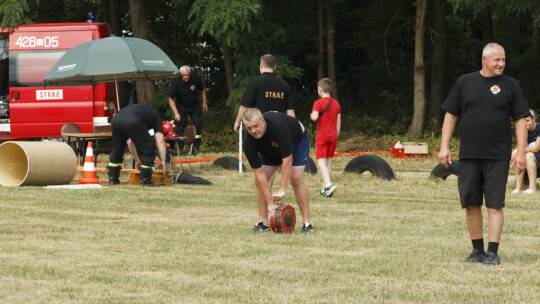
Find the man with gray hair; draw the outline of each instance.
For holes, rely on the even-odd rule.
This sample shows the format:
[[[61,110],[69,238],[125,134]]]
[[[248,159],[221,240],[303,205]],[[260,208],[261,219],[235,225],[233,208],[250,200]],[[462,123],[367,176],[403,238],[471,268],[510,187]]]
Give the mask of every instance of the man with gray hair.
[[[525,155],[527,139],[526,117],[530,115],[527,103],[517,82],[503,73],[505,66],[505,52],[501,45],[492,42],[484,47],[482,57],[482,70],[461,76],[441,107],[446,111],[442,131],[441,145],[437,160],[446,168],[452,160],[449,143],[459,117],[461,132],[458,175],[458,187],[462,208],[466,209],[466,223],[474,250],[464,262],[481,262],[484,266],[499,265],[498,249],[504,222],[505,191],[508,178],[509,164],[516,167],[516,175],[525,169]],[[484,198],[488,215],[488,251],[484,252],[482,206]],[[512,146],[511,118],[514,122],[517,141],[517,152],[511,156]]]
[[[202,116],[200,101],[198,97],[198,92],[201,92],[203,101],[202,110],[206,113],[208,109],[207,104],[206,89],[201,79],[202,78],[195,74],[191,75],[191,70],[189,66],[182,66],[180,69],[181,77],[173,80],[169,96],[169,104],[175,116],[175,120],[179,122],[178,129],[179,135],[183,135],[184,130],[187,126],[187,119],[189,115],[196,130],[196,139],[194,144],[192,153],[197,156],[200,145],[202,126],[201,122]]]

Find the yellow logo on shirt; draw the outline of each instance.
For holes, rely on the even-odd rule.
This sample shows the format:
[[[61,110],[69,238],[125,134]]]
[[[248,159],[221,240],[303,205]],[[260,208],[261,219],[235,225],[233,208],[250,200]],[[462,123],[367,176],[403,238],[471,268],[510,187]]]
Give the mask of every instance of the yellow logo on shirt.
[[[280,147],[279,146],[278,142],[272,142],[272,146],[276,148]]]
[[[500,93],[501,90],[499,86],[498,85],[494,85],[490,88],[490,92],[491,91],[493,95],[495,95],[499,93]]]
[[[276,98],[283,99],[284,97],[284,92],[277,92],[265,91],[265,98]]]

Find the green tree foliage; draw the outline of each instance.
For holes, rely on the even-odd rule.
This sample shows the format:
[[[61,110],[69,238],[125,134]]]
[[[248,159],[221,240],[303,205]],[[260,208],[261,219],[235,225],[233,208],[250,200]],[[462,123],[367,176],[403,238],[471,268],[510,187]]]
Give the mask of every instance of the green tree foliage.
[[[31,19],[29,18],[30,6],[27,0],[0,0],[0,7],[1,27],[15,27],[22,24],[26,24],[31,23]]]
[[[318,98],[316,91],[318,58],[318,12],[317,1],[309,0],[155,0],[147,2],[147,18],[152,40],[168,54],[177,66],[188,65],[201,75],[208,90],[209,112],[205,115],[203,132],[218,134],[220,138],[228,138],[237,106],[250,80],[259,73],[259,57],[270,52],[277,57],[277,74],[292,86],[296,114],[311,130],[315,127],[308,118],[314,100]],[[414,0],[331,0],[334,12],[336,76],[341,107],[344,133],[393,134],[404,134],[413,116],[414,22],[416,6]],[[480,69],[478,51],[486,42],[474,31],[478,30],[477,17],[484,16],[492,23],[491,39],[502,44],[506,49],[507,63],[505,73],[518,80],[531,107],[540,111],[540,65],[538,29],[540,22],[540,0],[447,0],[445,45],[446,63],[442,95],[446,96],[459,76]],[[38,20],[38,0],[0,0],[0,16],[4,27]],[[97,17],[96,21],[103,21],[102,2],[111,0],[63,0],[64,10],[68,7],[72,16],[63,11],[49,17],[53,20],[85,21],[84,11],[92,10]],[[426,14],[425,55],[426,80],[430,80],[432,63],[432,2],[428,1]],[[160,81],[154,102],[165,118],[171,119],[167,99],[171,81]],[[222,50],[222,41],[230,47],[234,73],[234,89],[229,95]],[[131,32],[128,0],[117,0],[118,13],[122,20],[122,29],[127,33]],[[430,96],[431,84],[426,81],[426,96]]]
[[[258,0],[211,1],[207,0],[195,0],[192,5],[188,16],[191,23],[188,29],[192,32],[196,32],[200,37],[209,34],[218,43],[224,42],[232,48],[235,78],[234,89],[228,97],[226,104],[233,109],[237,107],[250,79],[259,73],[258,69],[260,56],[267,53],[273,53],[276,57],[278,64],[277,74],[281,77],[293,79],[300,77],[302,69],[294,66],[288,57],[270,50],[269,46],[282,44],[285,36],[285,30],[283,26],[273,21],[276,15],[269,3],[264,3]]]
[[[236,0],[224,1],[202,0],[195,0],[192,6],[188,17],[192,20],[189,30],[195,32],[202,36],[207,33],[214,37],[220,42],[223,40],[228,46],[235,46],[238,42],[240,32],[246,31],[250,32],[252,23],[256,19],[260,17],[261,9],[261,4],[259,0]]]
[[[452,4],[455,12],[459,10],[472,10],[476,15],[483,10],[491,8],[498,8],[502,10],[507,14],[528,15],[533,18],[535,24],[540,24],[540,6],[537,0],[448,0],[448,2]]]

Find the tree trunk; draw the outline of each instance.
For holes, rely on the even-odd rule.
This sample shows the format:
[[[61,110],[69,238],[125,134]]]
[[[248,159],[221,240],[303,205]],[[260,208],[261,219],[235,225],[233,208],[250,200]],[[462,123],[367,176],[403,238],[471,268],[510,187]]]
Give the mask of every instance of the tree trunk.
[[[415,22],[415,43],[414,76],[414,112],[411,124],[407,132],[407,135],[417,135],[421,134],[423,127],[425,112],[425,106],[426,102],[425,97],[425,69],[423,55],[424,57],[424,36],[425,26],[426,0],[417,0],[417,5]]]
[[[224,42],[221,43],[221,48],[222,50],[225,69],[226,79],[228,92],[230,95],[234,88],[234,73],[230,47]]]
[[[533,54],[538,54],[533,51],[536,51],[539,47],[540,41],[539,31],[540,33],[540,26],[538,25],[533,25],[532,38],[532,46]]]
[[[38,15],[35,21],[39,23],[58,22],[66,22],[65,17],[63,13],[64,11],[63,0],[40,0],[38,6]]]
[[[110,23],[110,15],[109,17],[110,9],[110,0],[103,0],[101,1],[103,13],[102,20],[102,22],[106,23]]]
[[[433,3],[433,32],[432,36],[433,48],[433,54],[431,74],[431,87],[429,107],[429,126],[430,130],[439,130],[441,126],[442,115],[441,106],[444,96],[445,52],[446,45],[445,22],[445,14],[446,0],[435,0]]]
[[[333,84],[331,94],[332,98],[338,99],[338,94],[336,77],[335,70],[335,62],[334,39],[334,26],[333,17],[332,0],[326,0],[327,18],[327,62],[328,76],[332,81]]]
[[[112,34],[116,35],[117,36],[122,36],[122,31],[121,20],[118,5],[118,0],[108,0],[109,4],[109,12],[108,14],[110,22],[111,30]]]
[[[531,108],[537,108],[540,101],[540,91],[538,88],[538,79],[540,79],[540,73],[538,69],[540,65],[540,57],[533,55],[530,62],[529,61],[530,66],[527,70],[528,77],[526,76],[528,80],[522,86],[523,93],[526,94],[525,98],[527,99]],[[531,39],[531,54],[540,54],[540,26],[537,24],[533,24],[533,27]],[[540,3],[538,3],[536,7],[540,8]]]
[[[477,47],[477,53],[475,57],[475,63],[478,69],[481,69],[481,59],[483,48],[487,43],[492,42],[494,38],[492,21],[492,17],[490,8],[488,7],[479,13],[475,19],[471,23],[471,32],[475,38],[479,39],[479,43]]]
[[[131,20],[133,35],[135,37],[150,40],[150,33],[148,24],[146,18],[145,4],[144,0],[129,0]],[[154,81],[137,81],[136,86],[138,99],[138,103],[146,105],[153,101],[155,92],[155,88]]]
[[[324,28],[323,5],[323,0],[318,0],[318,80],[322,79],[324,75]]]

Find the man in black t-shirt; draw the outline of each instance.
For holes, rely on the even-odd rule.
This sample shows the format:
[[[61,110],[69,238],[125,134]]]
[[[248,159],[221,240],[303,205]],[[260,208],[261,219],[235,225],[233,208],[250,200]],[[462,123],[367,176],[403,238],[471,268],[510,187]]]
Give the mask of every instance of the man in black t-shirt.
[[[127,142],[138,167],[140,166],[140,185],[145,186],[153,186],[151,179],[157,147],[160,159],[160,164],[163,168],[163,174],[166,175],[167,171],[164,164],[165,160],[166,149],[162,127],[162,121],[157,111],[140,104],[134,104],[123,108],[114,116],[111,123],[112,131],[112,142],[113,148],[109,158],[109,163],[108,167],[109,175],[109,184],[114,185],[119,184],[119,176],[123,161],[125,146]]]
[[[515,80],[503,74],[505,63],[505,51],[499,44],[491,43],[484,47],[482,57],[482,69],[478,72],[467,74],[460,77],[442,106],[446,113],[443,124],[441,145],[438,160],[446,168],[452,159],[449,147],[450,140],[459,116],[460,120],[461,139],[459,155],[458,186],[462,208],[466,208],[466,222],[474,250],[464,262],[481,262],[486,266],[501,264],[497,254],[504,221],[505,192],[509,168],[509,159],[518,174],[525,169],[525,153],[527,138],[525,119],[529,114],[528,107],[519,86]],[[484,253],[482,206],[484,197],[488,213],[488,251]],[[511,158],[512,146],[511,119],[514,119],[517,141],[517,152]]]
[[[270,230],[268,219],[268,206],[275,206],[273,201],[281,201],[285,194],[289,181],[294,191],[296,200],[304,221],[302,232],[313,232],[313,227],[310,222],[308,191],[303,178],[304,169],[309,157],[309,136],[303,125],[293,117],[277,112],[270,112],[262,114],[260,110],[253,108],[245,110],[242,119],[247,131],[244,135],[244,151],[247,159],[254,172],[255,193],[260,220],[253,229],[254,232]],[[279,189],[272,194],[268,181],[281,164],[281,178]]]
[[[285,113],[295,118],[295,115],[290,86],[284,80],[279,78],[275,75],[276,63],[275,57],[269,54],[261,56],[260,63],[260,75],[252,79],[249,84],[243,97],[234,125],[234,129],[238,134],[243,113],[249,108],[253,107],[258,109],[263,113],[271,111]]]
[[[191,75],[191,69],[187,66],[183,66],[180,68],[181,78],[174,79],[170,90],[169,99],[169,104],[175,116],[175,120],[179,122],[177,128],[180,136],[182,135],[187,125],[187,116],[189,115],[196,130],[196,139],[194,144],[192,153],[197,156],[200,145],[202,126],[201,121],[202,115],[200,102],[198,96],[198,92],[201,92],[203,102],[202,109],[206,113],[208,109],[207,104],[206,90],[200,77],[195,74]]]

